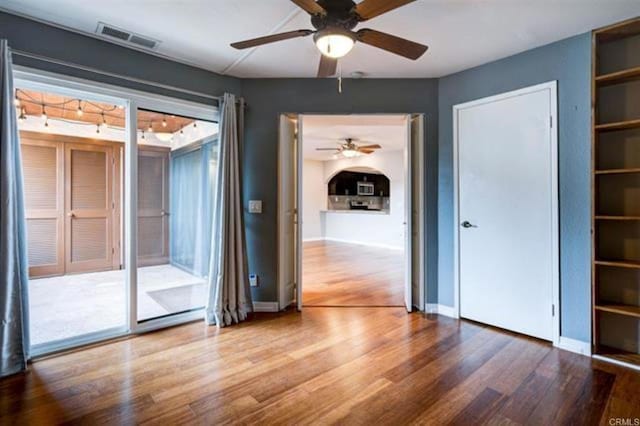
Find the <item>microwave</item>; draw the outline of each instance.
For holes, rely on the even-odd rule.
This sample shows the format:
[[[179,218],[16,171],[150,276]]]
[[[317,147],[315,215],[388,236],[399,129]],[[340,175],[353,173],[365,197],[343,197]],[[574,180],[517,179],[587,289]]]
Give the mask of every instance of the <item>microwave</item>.
[[[374,195],[374,184],[369,182],[357,182],[357,195],[362,195],[366,196],[370,195]]]

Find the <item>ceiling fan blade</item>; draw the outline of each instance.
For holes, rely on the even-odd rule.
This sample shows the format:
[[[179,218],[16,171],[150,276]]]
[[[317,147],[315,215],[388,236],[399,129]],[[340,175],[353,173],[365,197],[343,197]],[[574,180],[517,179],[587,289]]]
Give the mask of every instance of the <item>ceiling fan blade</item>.
[[[371,149],[369,150],[381,149],[382,147],[378,144],[373,144],[369,145],[366,145],[357,147],[360,149]]]
[[[370,154],[375,152],[375,150],[371,149],[358,149],[357,151],[364,154]]]
[[[358,14],[362,21],[370,19],[405,5],[411,3],[416,0],[364,0],[356,6],[356,13]]]
[[[290,0],[311,15],[322,15],[326,14],[326,10],[315,1],[313,0]]]
[[[319,65],[317,77],[321,78],[333,76],[336,72],[337,66],[337,59],[328,57],[324,55],[321,55],[321,59]]]
[[[428,47],[424,45],[408,40],[389,34],[370,29],[362,29],[357,32],[357,39],[364,43],[410,59],[415,60],[422,56],[427,51]]]
[[[232,43],[231,46],[237,49],[244,49],[258,46],[279,41],[300,37],[305,37],[315,32],[307,29],[298,30],[292,31],[265,36],[239,42]]]

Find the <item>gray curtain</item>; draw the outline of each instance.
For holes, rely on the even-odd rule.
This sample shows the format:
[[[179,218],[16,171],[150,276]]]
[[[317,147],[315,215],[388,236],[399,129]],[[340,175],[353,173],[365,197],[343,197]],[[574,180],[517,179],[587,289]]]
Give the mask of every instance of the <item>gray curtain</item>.
[[[171,198],[170,235],[174,236],[171,240],[171,263],[199,277],[207,277],[209,273],[215,188],[218,170],[217,163],[218,143],[217,139],[203,143],[196,147],[185,147],[171,152]]]
[[[252,304],[248,279],[245,232],[244,226],[241,172],[241,147],[243,128],[243,106],[237,107],[235,95],[225,94],[221,107],[217,188],[212,230],[212,243],[210,269],[208,280],[208,296],[205,310],[207,323],[211,325],[216,324],[221,328],[246,319],[248,313],[252,311]]]
[[[0,332],[0,347],[1,353],[0,376],[4,376],[25,370],[29,343],[28,336],[28,305],[27,290],[28,278],[26,240],[26,228],[20,148],[16,111],[13,102],[14,95],[11,56],[6,40],[0,40],[0,83],[1,87],[0,104],[0,272],[0,313],[1,317]]]

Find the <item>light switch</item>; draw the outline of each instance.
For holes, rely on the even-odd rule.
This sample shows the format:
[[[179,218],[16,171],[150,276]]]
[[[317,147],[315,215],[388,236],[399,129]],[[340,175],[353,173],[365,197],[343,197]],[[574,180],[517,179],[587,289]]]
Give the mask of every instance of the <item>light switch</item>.
[[[258,285],[258,278],[257,274],[250,274],[249,277],[249,282],[251,287],[257,287]]]
[[[248,207],[249,213],[262,213],[262,200],[249,200],[249,204]]]

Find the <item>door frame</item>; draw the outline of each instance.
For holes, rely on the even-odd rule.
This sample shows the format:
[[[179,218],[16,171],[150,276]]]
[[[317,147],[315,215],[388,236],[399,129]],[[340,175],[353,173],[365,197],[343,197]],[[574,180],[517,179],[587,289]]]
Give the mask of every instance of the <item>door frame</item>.
[[[453,276],[454,286],[454,296],[453,317],[460,318],[460,228],[459,194],[460,188],[458,115],[460,111],[477,106],[541,91],[549,91],[550,109],[550,120],[551,156],[549,160],[551,164],[552,184],[551,190],[552,220],[551,228],[552,240],[552,298],[553,302],[552,313],[552,327],[553,345],[558,346],[560,342],[560,278],[559,231],[559,202],[558,155],[557,82],[556,80],[490,96],[459,104],[453,106],[453,173],[454,195],[453,233],[454,239],[454,272]]]
[[[423,229],[419,234],[418,248],[420,261],[418,266],[419,282],[419,300],[411,300],[412,306],[422,312],[426,312],[427,300],[426,271],[426,242],[427,228],[425,207],[426,171],[426,140],[428,121],[425,113],[402,112],[398,113],[335,113],[319,112],[278,113],[278,129],[281,116],[286,116],[297,120],[296,127],[296,166],[300,172],[296,177],[298,200],[302,198],[302,165],[303,161],[302,150],[297,147],[302,141],[302,128],[305,115],[324,115],[328,116],[343,115],[403,115],[407,117],[407,136],[404,156],[405,166],[405,246],[411,243],[412,236],[411,231],[411,206],[413,202],[412,179],[417,176],[420,188],[419,211],[419,219]],[[298,310],[302,309],[302,278],[301,274],[302,258],[302,216],[301,203],[297,206],[295,223],[296,229],[296,246],[292,259],[285,259],[284,248],[281,242],[284,238],[283,229],[280,225],[282,218],[281,206],[282,192],[285,187],[278,172],[277,218],[278,222],[277,241],[278,268],[288,261],[296,263],[296,298],[295,303]],[[411,139],[411,121],[413,117],[421,117],[422,127],[420,134],[423,143],[418,144],[418,151],[412,155],[417,155],[423,160],[418,162],[418,167],[415,171],[412,164]],[[292,305],[281,306],[281,295],[285,285],[278,270],[277,277],[278,310],[283,310]],[[281,156],[281,137],[278,133],[278,171],[284,167]],[[411,270],[405,272],[408,276],[408,285],[411,287]],[[406,257],[411,255],[405,252]],[[288,190],[293,191],[293,187]]]

